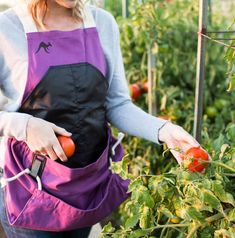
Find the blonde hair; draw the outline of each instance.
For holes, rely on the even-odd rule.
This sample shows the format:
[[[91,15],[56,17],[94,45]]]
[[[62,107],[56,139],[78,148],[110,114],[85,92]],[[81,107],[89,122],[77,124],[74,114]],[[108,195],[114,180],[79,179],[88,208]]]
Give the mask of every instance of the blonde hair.
[[[32,16],[32,17],[36,24],[42,28],[45,28],[44,20],[47,10],[48,6],[47,5],[47,0],[30,0],[28,6],[28,8]],[[84,4],[82,0],[77,0],[77,2],[75,6],[72,10],[72,15],[76,21],[81,22],[83,21],[83,13],[82,15]]]

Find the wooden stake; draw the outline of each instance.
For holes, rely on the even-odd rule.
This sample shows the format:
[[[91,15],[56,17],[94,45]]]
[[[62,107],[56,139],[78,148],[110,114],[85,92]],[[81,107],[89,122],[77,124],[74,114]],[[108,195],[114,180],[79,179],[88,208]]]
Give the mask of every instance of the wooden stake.
[[[196,139],[200,142],[201,138],[202,125],[203,107],[203,101],[204,85],[205,67],[205,63],[206,39],[199,33],[202,33],[206,35],[207,31],[207,26],[208,4],[208,0],[199,0],[199,19],[198,40],[197,61],[197,67],[196,82],[195,103],[194,125],[194,135]]]

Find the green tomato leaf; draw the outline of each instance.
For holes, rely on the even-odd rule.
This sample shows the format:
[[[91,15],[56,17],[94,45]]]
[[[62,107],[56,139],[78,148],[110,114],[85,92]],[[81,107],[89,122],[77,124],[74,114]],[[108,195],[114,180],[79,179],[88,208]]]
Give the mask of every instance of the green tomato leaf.
[[[140,216],[141,215],[135,215],[133,216],[128,218],[125,223],[125,227],[126,229],[135,227],[139,220]]]
[[[159,176],[153,177],[150,178],[148,184],[149,189],[153,190],[157,190],[160,186],[159,185],[162,181],[164,178],[164,176],[160,175]]]
[[[146,192],[141,195],[144,195],[140,198],[142,198],[142,202],[147,206],[150,208],[153,208],[155,204],[155,202],[153,198],[149,193],[150,192]]]
[[[220,150],[222,145],[224,144],[224,139],[225,141],[224,135],[220,134],[218,138],[212,143],[212,147],[217,151],[219,151]]]
[[[112,234],[112,238],[126,238],[126,234],[120,234],[116,233],[118,234]]]
[[[143,185],[138,184],[137,186],[138,186],[132,193],[132,199],[133,199],[137,200],[139,204],[143,204],[149,207],[149,208],[153,208],[155,204],[155,202],[153,198],[150,194],[148,188]]]
[[[175,217],[171,211],[165,207],[163,206],[162,206],[157,210],[169,218],[171,218]]]
[[[125,156],[122,160],[122,169],[127,173],[128,173],[128,169],[130,162],[128,157],[130,156]]]
[[[226,128],[226,132],[227,134],[226,135],[228,139],[232,142],[235,142],[235,124],[231,124]]]
[[[205,178],[202,182],[204,188],[207,189],[211,189],[212,183],[211,185],[211,180]]]
[[[110,221],[108,224],[103,227],[102,232],[103,233],[112,233],[116,230],[115,229],[112,225]]]
[[[203,198],[203,202],[209,205],[213,208],[221,212],[223,212],[223,209],[219,200],[211,191],[203,189],[202,192]]]
[[[232,92],[235,88],[235,74],[231,76],[228,88],[227,90],[228,92]]]
[[[186,209],[186,216],[187,216],[191,219],[197,221],[203,222],[204,221],[204,217],[201,212],[199,212],[196,208],[192,207],[190,207]]]
[[[220,181],[214,181],[213,184],[213,191],[215,194],[220,200],[221,201],[225,203],[228,203],[234,206],[235,206],[235,202],[233,197],[232,194],[228,193],[224,190],[224,187]]]
[[[130,238],[138,238],[143,237],[149,233],[148,231],[144,231],[144,230],[139,229],[134,231],[133,230],[130,234],[129,233],[127,237]]]
[[[235,222],[235,208],[234,208],[231,210],[230,211],[228,214],[228,218],[230,222]]]
[[[128,187],[128,193],[130,192],[134,192],[133,191],[138,189],[139,187],[143,185],[143,180],[142,182],[141,178],[139,178],[135,180],[130,183]]]
[[[140,220],[139,224],[140,228],[144,229],[149,228],[150,224],[150,219],[151,219],[150,217],[151,213],[149,207],[145,206],[144,205],[142,212],[140,219]]]
[[[122,170],[122,162],[112,162],[111,167],[112,171],[117,174],[120,174]]]
[[[219,158],[221,161],[226,151],[230,146],[227,144],[223,144],[221,147],[221,152],[219,156]]]
[[[207,226],[202,230],[200,232],[200,236],[198,237],[203,238],[214,238],[213,233],[214,233],[214,229],[212,227],[208,226]]]

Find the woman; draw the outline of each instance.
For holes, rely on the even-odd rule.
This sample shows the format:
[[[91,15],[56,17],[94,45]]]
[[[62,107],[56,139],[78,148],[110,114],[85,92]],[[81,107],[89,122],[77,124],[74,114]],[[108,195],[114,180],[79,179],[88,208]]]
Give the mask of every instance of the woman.
[[[114,18],[104,10],[82,3],[82,0],[31,0],[21,3],[0,15],[0,79],[2,91],[9,99],[7,103],[3,103],[3,108],[0,114],[0,131],[3,138],[1,145],[1,167],[3,171],[1,198],[1,221],[7,236],[11,238],[31,237],[87,237],[91,226],[109,214],[128,197],[127,191],[128,183],[109,170],[109,160],[118,161],[122,159],[123,152],[120,144],[112,136],[107,121],[123,132],[144,138],[155,143],[166,143],[169,148],[179,147],[183,152],[192,147],[199,146],[198,142],[180,127],[164,120],[151,116],[132,104],[127,87],[119,42],[119,30]],[[58,135],[71,136],[77,146],[73,157],[67,158],[57,138]],[[179,152],[172,150],[174,157],[181,163],[181,156]]]

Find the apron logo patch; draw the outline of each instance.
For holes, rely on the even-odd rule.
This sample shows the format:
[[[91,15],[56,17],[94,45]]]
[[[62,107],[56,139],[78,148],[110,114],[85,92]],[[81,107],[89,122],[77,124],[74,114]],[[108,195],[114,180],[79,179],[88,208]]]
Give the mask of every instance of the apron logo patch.
[[[41,42],[39,45],[39,46],[36,52],[34,53],[36,54],[42,49],[44,49],[45,52],[49,54],[50,52],[49,51],[49,47],[52,47],[52,45],[49,41],[47,44],[45,42]]]

